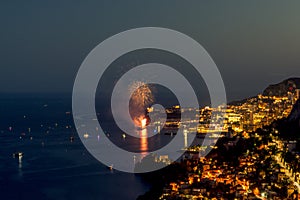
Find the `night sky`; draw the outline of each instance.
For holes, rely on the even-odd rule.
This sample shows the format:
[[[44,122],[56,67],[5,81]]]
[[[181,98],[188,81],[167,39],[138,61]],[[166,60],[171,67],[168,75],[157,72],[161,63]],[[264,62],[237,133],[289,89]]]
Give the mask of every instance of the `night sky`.
[[[260,92],[269,84],[279,82],[287,78],[300,76],[300,1],[206,1],[163,1],[159,0],[143,1],[68,1],[0,1],[0,52],[1,56],[0,71],[0,93],[71,93],[74,79],[82,61],[93,48],[108,37],[125,30],[138,27],[151,26],[170,28],[186,34],[193,38],[203,45],[218,66],[223,78],[227,91],[228,99],[232,100],[252,96]]]

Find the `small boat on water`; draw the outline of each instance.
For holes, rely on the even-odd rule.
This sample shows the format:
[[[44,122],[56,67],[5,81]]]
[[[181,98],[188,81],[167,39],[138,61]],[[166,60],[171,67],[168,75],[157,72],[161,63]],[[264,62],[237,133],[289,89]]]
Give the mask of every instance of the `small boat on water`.
[[[14,153],[13,154],[13,158],[22,158],[24,154],[22,153],[24,152],[16,152]]]
[[[86,133],[82,136],[86,139],[90,136],[88,135],[90,134]]]
[[[108,169],[111,171],[113,171],[113,165],[112,163],[109,167],[108,165]]]

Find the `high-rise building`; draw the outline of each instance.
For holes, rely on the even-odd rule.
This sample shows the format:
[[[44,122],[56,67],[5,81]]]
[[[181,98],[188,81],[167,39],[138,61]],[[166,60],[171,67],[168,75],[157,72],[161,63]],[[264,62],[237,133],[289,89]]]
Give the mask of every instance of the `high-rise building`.
[[[296,89],[295,91],[296,95],[296,98],[299,99],[300,95],[300,89]]]

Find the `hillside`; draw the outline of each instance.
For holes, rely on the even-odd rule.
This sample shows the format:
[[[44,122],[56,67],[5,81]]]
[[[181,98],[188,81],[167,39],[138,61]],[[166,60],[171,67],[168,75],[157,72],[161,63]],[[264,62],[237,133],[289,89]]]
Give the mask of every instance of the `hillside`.
[[[262,94],[265,96],[282,96],[286,95],[288,91],[292,91],[296,88],[300,88],[300,78],[289,78],[277,84],[273,84],[268,86],[263,92]]]
[[[300,138],[300,99],[298,99],[293,108],[290,114],[286,119],[282,119],[275,122],[274,123],[273,125],[278,129],[281,134],[282,137],[291,139],[295,139]]]

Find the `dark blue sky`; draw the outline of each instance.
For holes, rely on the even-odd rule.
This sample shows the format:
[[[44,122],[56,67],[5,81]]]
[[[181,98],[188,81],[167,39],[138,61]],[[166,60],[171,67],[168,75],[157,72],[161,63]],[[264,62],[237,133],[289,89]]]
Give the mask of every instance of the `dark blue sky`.
[[[76,73],[81,63],[85,57],[95,46],[108,37],[122,31],[132,28],[146,26],[156,26],[174,29],[184,33],[195,39],[206,48],[218,66],[224,80],[229,100],[255,95],[260,92],[271,83],[275,83],[292,76],[300,76],[300,11],[300,1],[242,1],[173,1],[123,1],[0,1],[0,51],[1,55],[0,88],[0,93],[13,92],[20,92],[24,93],[41,92],[51,93],[60,92],[71,92]]]

